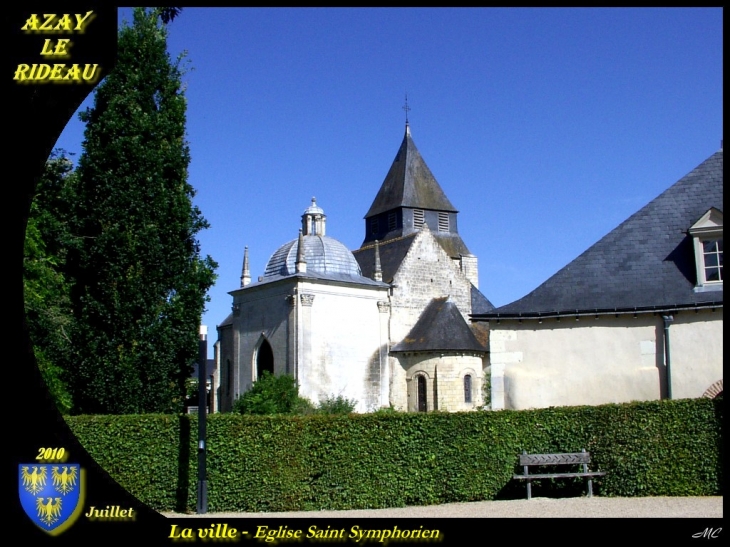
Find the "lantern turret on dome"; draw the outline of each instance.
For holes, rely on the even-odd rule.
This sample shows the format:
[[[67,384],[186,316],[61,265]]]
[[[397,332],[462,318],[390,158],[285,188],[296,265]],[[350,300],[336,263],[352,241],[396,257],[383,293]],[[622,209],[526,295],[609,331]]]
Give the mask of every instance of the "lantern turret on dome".
[[[301,217],[302,227],[297,238],[282,245],[271,255],[260,282],[267,282],[282,277],[294,275],[305,275],[309,277],[333,276],[352,282],[373,284],[373,280],[363,277],[359,265],[351,251],[341,242],[326,235],[326,216],[323,209],[316,202],[316,198],[312,197],[310,206],[305,209]]]
[[[325,236],[326,218],[323,209],[316,205],[316,197],[312,197],[311,204],[304,212],[302,216],[302,231],[303,235],[316,235]]]

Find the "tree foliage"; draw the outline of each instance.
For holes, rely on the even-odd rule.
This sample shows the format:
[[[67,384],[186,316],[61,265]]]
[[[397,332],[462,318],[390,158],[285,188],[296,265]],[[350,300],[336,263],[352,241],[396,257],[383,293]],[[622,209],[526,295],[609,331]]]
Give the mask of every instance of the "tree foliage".
[[[176,7],[159,7],[155,9],[160,18],[163,24],[167,24],[173,21],[179,14],[182,10],[182,8]]]
[[[73,363],[73,349],[72,340],[75,324],[73,318],[70,296],[71,283],[67,277],[66,264],[69,249],[76,247],[78,241],[71,232],[69,224],[73,214],[73,198],[75,174],[72,170],[72,164],[63,150],[56,150],[46,164],[45,169],[37,184],[36,191],[31,207],[26,232],[23,275],[26,319],[38,367],[53,399],[60,411],[68,412],[72,405],[68,373]]]
[[[349,414],[353,412],[357,405],[357,401],[353,399],[349,399],[341,395],[334,396],[333,394],[322,399],[317,406],[317,412],[324,414]]]
[[[208,289],[214,283],[216,263],[208,256],[201,257],[196,234],[209,225],[192,201],[194,190],[187,180],[189,149],[185,138],[186,102],[182,89],[180,60],[172,61],[167,52],[166,27],[160,22],[160,11],[136,8],[132,25],[124,26],[119,33],[117,66],[96,89],[93,107],[80,115],[86,126],[79,165],[74,229],[82,244],[69,255],[70,274],[73,278],[72,299],[77,325],[75,343],[78,356],[72,383],[75,413],[121,413],[182,411],[185,393],[185,379],[190,376],[198,348],[198,328]]]
[[[257,415],[294,414],[311,413],[313,407],[309,401],[300,397],[296,380],[290,375],[274,375],[265,370],[259,380],[255,381],[250,389],[237,399],[234,405],[234,411],[244,414]]]
[[[234,411],[243,414],[258,415],[295,414],[300,415],[323,414],[348,414],[354,411],[358,401],[348,399],[340,395],[336,396],[332,395],[326,397],[315,406],[310,400],[299,395],[298,386],[295,379],[290,375],[274,375],[265,370],[260,379],[255,381],[250,389],[237,399],[234,405]]]

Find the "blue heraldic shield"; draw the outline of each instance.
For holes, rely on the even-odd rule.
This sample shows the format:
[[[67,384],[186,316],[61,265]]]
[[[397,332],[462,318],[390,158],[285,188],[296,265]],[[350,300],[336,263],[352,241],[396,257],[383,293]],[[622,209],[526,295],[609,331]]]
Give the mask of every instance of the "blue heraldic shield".
[[[30,519],[40,528],[52,535],[57,535],[69,527],[78,517],[82,510],[83,504],[83,473],[79,464],[34,464],[19,464],[19,495],[22,507]]]

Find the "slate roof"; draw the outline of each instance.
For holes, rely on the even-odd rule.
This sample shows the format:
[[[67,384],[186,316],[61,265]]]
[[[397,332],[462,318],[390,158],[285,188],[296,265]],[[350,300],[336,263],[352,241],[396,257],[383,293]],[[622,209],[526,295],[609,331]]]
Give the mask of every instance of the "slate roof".
[[[207,359],[206,365],[206,376],[211,376],[214,374],[216,367],[215,359]],[[193,370],[190,377],[198,379],[198,364],[196,361],[193,365]]]
[[[495,309],[495,306],[471,283],[471,300],[472,314],[482,313],[486,313],[491,311]]]
[[[418,151],[411,137],[409,126],[407,125],[402,143],[381,187],[365,217],[366,219],[381,213],[402,207],[458,212],[448,199]]]
[[[383,281],[387,283],[391,282],[409,250],[417,233],[413,233],[400,238],[388,240],[384,242],[379,242],[379,250]],[[374,271],[374,251],[375,247],[372,243],[371,245],[356,250],[352,253],[359,265],[363,276],[372,278]]]
[[[629,218],[525,297],[487,313],[474,316],[474,320],[502,317],[599,310],[666,309],[688,306],[722,304],[723,291],[695,292],[696,278],[694,247],[687,230],[712,206],[722,211],[723,195],[723,153],[721,149]]]
[[[358,277],[360,273],[360,269],[352,254],[345,245],[335,239],[328,236],[312,235],[304,235],[302,238],[308,273],[345,274]],[[296,262],[299,245],[299,239],[294,239],[281,246],[273,253],[266,266],[264,277],[284,276],[296,273]]]
[[[486,353],[486,348],[479,343],[456,306],[448,297],[443,297],[432,300],[422,313],[415,325],[403,340],[391,348],[391,352],[422,351],[469,351]]]
[[[457,233],[447,233],[435,231],[431,232],[439,244],[450,257],[455,258],[462,256],[467,256],[472,254],[466,246],[460,235]]]
[[[354,284],[376,287],[388,287],[386,283],[381,282],[358,275],[342,273],[312,272],[308,271],[304,273],[297,273],[282,275],[273,275],[262,277],[260,281],[253,282],[245,286],[228,292],[232,295],[236,293],[258,287],[275,282],[287,279],[315,280]]]

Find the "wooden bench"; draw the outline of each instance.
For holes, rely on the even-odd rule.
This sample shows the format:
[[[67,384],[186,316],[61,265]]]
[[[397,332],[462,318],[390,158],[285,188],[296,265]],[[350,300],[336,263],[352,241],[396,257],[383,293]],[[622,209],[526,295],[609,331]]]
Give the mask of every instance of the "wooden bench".
[[[527,480],[527,500],[531,499],[531,481],[538,479],[569,478],[576,477],[588,478],[588,497],[592,497],[592,477],[607,475],[602,471],[593,472],[589,471],[588,466],[590,462],[590,453],[583,450],[577,453],[545,454],[527,454],[525,450],[519,457],[519,465],[523,467],[523,475],[515,474],[512,477],[517,480]],[[539,466],[557,466],[560,465],[581,465],[581,471],[554,473],[545,473],[529,474],[529,468]]]

